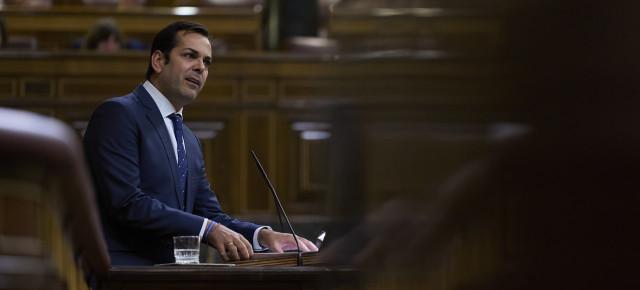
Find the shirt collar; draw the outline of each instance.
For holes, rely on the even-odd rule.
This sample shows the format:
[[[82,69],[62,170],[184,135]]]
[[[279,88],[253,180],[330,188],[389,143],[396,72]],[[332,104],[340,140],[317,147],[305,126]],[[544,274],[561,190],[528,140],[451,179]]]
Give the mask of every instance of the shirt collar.
[[[166,97],[159,91],[148,81],[147,81],[142,85],[147,91],[150,95],[159,109],[160,112],[163,117],[167,117],[172,114],[175,113],[182,115],[182,107],[179,111],[175,111],[175,109]]]

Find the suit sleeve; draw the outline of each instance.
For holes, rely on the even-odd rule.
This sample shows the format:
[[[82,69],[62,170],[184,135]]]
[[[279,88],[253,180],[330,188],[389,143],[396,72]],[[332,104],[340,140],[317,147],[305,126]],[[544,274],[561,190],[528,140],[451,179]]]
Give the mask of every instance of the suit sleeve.
[[[84,137],[84,149],[96,185],[101,213],[111,223],[115,223],[122,227],[137,231],[141,234],[162,237],[177,235],[197,235],[202,225],[202,218],[169,206],[156,198],[160,194],[156,192],[144,192],[141,188],[141,162],[140,151],[147,146],[163,146],[159,144],[144,144],[147,140],[141,137],[149,132],[141,133],[141,122],[149,122],[139,112],[135,112],[124,100],[120,102],[111,100],[103,103],[97,108],[92,117]]]

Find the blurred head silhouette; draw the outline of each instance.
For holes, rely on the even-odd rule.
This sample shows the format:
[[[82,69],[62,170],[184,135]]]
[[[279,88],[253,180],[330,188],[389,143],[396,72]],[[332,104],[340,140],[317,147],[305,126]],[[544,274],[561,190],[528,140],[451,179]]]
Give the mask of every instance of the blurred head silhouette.
[[[86,40],[84,48],[90,50],[94,50],[104,52],[113,52],[118,51],[123,48],[124,39],[114,19],[110,18],[101,18],[87,34]]]

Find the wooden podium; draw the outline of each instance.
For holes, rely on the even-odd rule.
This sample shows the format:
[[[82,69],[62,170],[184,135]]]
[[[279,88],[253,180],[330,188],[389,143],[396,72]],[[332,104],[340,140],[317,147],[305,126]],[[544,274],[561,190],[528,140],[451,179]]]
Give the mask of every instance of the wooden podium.
[[[203,264],[201,265],[162,266],[113,266],[107,276],[102,277],[97,280],[97,289],[101,290],[116,289],[155,289],[290,289],[334,289],[339,288],[358,289],[359,279],[359,271],[347,268],[320,266],[224,266]]]
[[[341,288],[358,289],[360,271],[351,268],[322,265],[322,257],[316,252],[311,253],[303,253],[303,260],[304,266],[296,266],[296,253],[273,254],[269,253],[256,253],[252,260],[220,264],[192,264],[188,265],[168,264],[149,266],[112,266],[108,275],[97,278],[97,289],[101,290],[118,289],[280,289],[330,289]]]

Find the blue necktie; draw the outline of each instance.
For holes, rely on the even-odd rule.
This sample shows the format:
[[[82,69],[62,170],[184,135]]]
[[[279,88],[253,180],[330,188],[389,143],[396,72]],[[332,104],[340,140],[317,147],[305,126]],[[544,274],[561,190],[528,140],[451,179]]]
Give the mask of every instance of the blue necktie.
[[[176,137],[178,158],[178,170],[180,178],[180,184],[183,196],[185,197],[186,180],[187,172],[187,164],[186,153],[183,144],[182,119],[181,115],[177,114],[171,114],[169,117],[173,122],[175,137]]]

